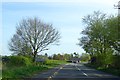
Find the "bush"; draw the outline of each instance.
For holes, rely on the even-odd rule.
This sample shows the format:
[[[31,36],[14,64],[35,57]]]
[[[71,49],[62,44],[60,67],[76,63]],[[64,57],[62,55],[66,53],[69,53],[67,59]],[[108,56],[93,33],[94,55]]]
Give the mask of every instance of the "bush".
[[[27,66],[32,64],[32,60],[29,58],[22,56],[11,56],[10,59],[9,64],[8,62],[9,66]]]

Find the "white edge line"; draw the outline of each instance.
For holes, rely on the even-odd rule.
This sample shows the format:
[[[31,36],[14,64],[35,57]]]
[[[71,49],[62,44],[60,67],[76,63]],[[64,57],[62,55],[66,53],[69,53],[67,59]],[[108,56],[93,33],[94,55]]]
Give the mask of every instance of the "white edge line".
[[[89,76],[87,74],[82,71],[82,72],[85,76]],[[80,70],[76,65],[76,67],[80,72]]]
[[[88,76],[86,73],[82,72],[85,76]]]

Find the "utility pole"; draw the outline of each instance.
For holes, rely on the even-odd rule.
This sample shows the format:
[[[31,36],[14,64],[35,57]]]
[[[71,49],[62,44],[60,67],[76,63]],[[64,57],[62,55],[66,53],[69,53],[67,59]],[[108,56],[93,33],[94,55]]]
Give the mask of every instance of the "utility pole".
[[[120,16],[120,0],[118,3],[118,16]]]
[[[118,16],[120,16],[120,0],[117,5],[114,5],[114,8],[117,9],[118,9]]]

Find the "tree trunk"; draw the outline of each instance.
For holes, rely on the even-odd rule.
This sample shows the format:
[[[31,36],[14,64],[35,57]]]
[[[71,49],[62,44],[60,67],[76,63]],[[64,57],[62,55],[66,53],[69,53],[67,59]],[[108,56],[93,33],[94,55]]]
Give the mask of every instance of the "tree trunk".
[[[35,62],[37,52],[35,51],[33,54],[33,62]]]

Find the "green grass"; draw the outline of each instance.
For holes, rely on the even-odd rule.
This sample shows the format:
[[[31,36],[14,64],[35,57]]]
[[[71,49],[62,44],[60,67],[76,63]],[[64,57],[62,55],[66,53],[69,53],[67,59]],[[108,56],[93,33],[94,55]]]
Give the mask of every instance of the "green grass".
[[[36,64],[28,66],[23,66],[19,67],[15,66],[13,68],[13,64],[11,68],[11,66],[7,66],[4,70],[3,68],[2,77],[2,78],[6,79],[4,78],[23,78],[32,77],[33,75],[39,73],[37,72],[41,72],[55,67],[62,64],[66,64],[67,62],[66,61],[58,60],[47,60],[44,64],[40,64],[38,63],[40,65],[34,65]]]
[[[97,70],[105,72],[113,75],[120,76],[120,70],[119,69],[111,68],[106,68],[102,67],[98,66],[100,67],[90,64],[85,64],[86,66],[91,67]]]
[[[55,65],[66,64],[67,62],[63,60],[48,60],[44,63],[47,65]]]
[[[3,70],[2,75],[3,78],[21,78],[28,77],[39,71],[47,70],[49,68],[42,66],[29,66],[25,67],[22,67],[10,69]]]
[[[49,68],[53,68],[59,65],[69,63],[63,60],[47,60],[45,64],[45,66],[47,66]]]

